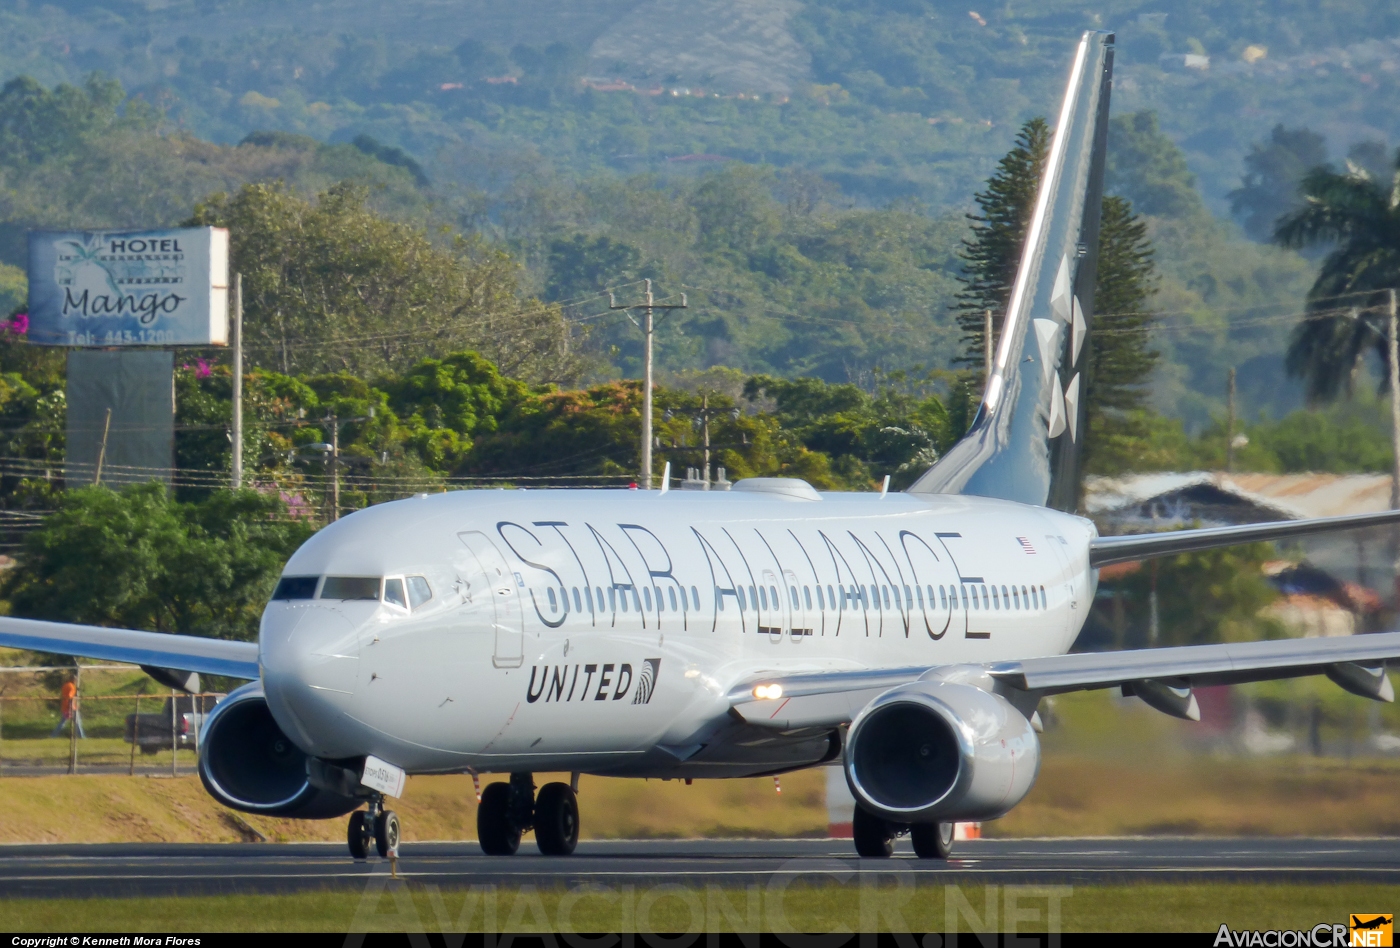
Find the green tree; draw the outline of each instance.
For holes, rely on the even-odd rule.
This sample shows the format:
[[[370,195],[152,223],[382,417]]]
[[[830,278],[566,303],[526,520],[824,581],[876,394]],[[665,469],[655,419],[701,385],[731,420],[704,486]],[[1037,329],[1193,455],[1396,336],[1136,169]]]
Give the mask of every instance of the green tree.
[[[1325,166],[1311,170],[1301,184],[1304,206],[1280,219],[1275,230],[1275,240],[1287,247],[1334,246],[1324,259],[1308,295],[1307,314],[1294,330],[1287,354],[1288,371],[1304,378],[1310,399],[1332,399],[1350,385],[1355,369],[1368,351],[1375,353],[1383,365],[1388,365],[1386,293],[1400,286],[1400,155],[1397,151],[1396,166],[1388,180],[1377,178],[1356,165],[1343,174]],[[1382,372],[1382,386],[1389,375]]]
[[[58,507],[26,540],[21,565],[5,574],[0,589],[17,616],[246,640],[256,637],[260,614],[285,561],[313,531],[305,522],[288,519],[281,501],[250,490],[215,493],[201,503],[187,504],[173,500],[162,485],[152,483],[114,491],[100,486],[70,490],[60,496]]]
[[[1148,382],[1158,362],[1159,353],[1150,346],[1150,334],[1155,318],[1148,305],[1156,289],[1154,253],[1145,223],[1124,197],[1106,196],[1102,206],[1092,335],[1086,404],[1088,431],[1084,446],[1086,472],[1110,473],[1139,468],[1153,449],[1153,423],[1145,407]]]
[[[1107,157],[1105,168],[1105,192],[1127,198],[1139,213],[1155,217],[1177,218],[1207,215],[1196,187],[1196,179],[1187,166],[1184,154],[1160,128],[1157,114],[1151,110],[1115,116],[1110,122]]]
[[[232,268],[244,275],[245,331],[252,363],[288,373],[345,370],[361,373],[406,368],[419,359],[471,348],[481,351],[512,374],[548,378],[568,377],[575,364],[569,355],[568,332],[557,308],[523,297],[518,288],[518,268],[508,255],[477,238],[456,238],[448,248],[438,247],[421,229],[378,216],[366,206],[367,191],[347,181],[308,201],[282,185],[248,185],[232,196],[218,193],[196,207],[188,224],[230,227],[232,238]]]
[[[767,398],[775,401],[774,417],[783,432],[808,450],[829,457],[833,472],[851,489],[865,489],[889,474],[896,489],[909,485],[932,464],[951,441],[948,414],[940,398],[932,393],[912,394],[888,384],[873,396],[851,384],[830,384],[811,378],[788,380],[756,375],[745,384],[745,395],[752,400]]]
[[[957,322],[962,332],[959,364],[982,366],[985,356],[985,311],[992,312],[994,331],[999,339],[1005,314],[1051,138],[1050,126],[1039,116],[1023,124],[1012,150],[1002,158],[984,190],[973,197],[981,212],[967,215],[972,231],[959,254],[964,267],[958,277],[964,288],[957,294]]]
[[[1172,556],[1146,563],[1122,583],[1135,605],[1139,624],[1144,624],[1152,591],[1157,593],[1161,637],[1153,645],[1196,645],[1227,641],[1245,641],[1282,636],[1279,624],[1260,618],[1258,612],[1275,599],[1277,594],[1262,573],[1262,564],[1274,556],[1272,544],[1254,544]]]
[[[1272,240],[1275,222],[1286,213],[1297,208],[1299,202],[1298,187],[1305,174],[1312,169],[1327,164],[1326,138],[1306,128],[1287,129],[1281,123],[1273,127],[1268,143],[1254,143],[1244,160],[1245,172],[1240,186],[1228,195],[1232,212],[1248,235],[1258,241]]]

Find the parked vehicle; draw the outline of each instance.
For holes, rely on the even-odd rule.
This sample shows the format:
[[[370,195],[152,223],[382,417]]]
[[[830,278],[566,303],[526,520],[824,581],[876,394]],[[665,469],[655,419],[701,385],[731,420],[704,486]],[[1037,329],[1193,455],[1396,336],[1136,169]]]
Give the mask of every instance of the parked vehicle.
[[[183,749],[198,749],[198,735],[206,716],[223,696],[218,695],[181,696],[166,698],[160,711],[126,715],[124,741],[138,745],[142,753],[153,755],[172,746],[172,700],[174,703],[174,716],[176,731],[174,745]]]

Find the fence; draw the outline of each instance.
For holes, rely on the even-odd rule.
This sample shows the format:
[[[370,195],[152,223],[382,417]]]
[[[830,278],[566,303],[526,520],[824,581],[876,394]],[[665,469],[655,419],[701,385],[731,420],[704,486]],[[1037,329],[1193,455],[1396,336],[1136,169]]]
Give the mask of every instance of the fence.
[[[106,695],[82,695],[81,687],[73,702],[72,718],[61,716],[62,696],[54,694],[0,695],[0,775],[33,775],[65,773],[191,774],[197,765],[199,732],[204,716],[224,694],[209,692],[191,696],[178,692]]]

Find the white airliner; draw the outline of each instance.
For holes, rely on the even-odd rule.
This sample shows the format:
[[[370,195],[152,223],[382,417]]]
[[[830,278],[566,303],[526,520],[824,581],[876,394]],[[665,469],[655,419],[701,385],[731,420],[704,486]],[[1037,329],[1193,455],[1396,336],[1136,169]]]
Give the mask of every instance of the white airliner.
[[[1400,633],[1068,655],[1093,602],[1098,567],[1111,562],[1400,521],[1400,512],[1104,539],[1075,510],[1113,46],[1112,33],[1090,32],[1078,46],[985,399],[970,433],[905,493],[822,493],[795,479],[743,479],[729,491],[472,490],[417,497],[364,509],[320,531],[290,558],[254,643],[0,618],[0,645],[137,663],[182,684],[188,672],[249,678],[213,711],[202,733],[200,775],[215,799],[245,812],[313,819],[349,816],[348,845],[356,857],[397,847],[399,820],[385,805],[411,773],[509,773],[510,781],[488,784],[477,813],[480,844],[490,854],[512,854],[529,830],[545,854],[570,854],[578,841],[577,774],[692,779],[772,774],[840,761],[857,802],[854,847],[864,856],[889,856],[893,837],[908,831],[919,857],[947,857],[954,822],[993,819],[1025,797],[1039,770],[1036,705],[1046,694],[1115,686],[1172,715],[1197,717],[1193,686],[1324,673],[1354,694],[1392,701],[1385,660],[1400,657]],[[575,781],[534,788],[534,772],[573,772]]]

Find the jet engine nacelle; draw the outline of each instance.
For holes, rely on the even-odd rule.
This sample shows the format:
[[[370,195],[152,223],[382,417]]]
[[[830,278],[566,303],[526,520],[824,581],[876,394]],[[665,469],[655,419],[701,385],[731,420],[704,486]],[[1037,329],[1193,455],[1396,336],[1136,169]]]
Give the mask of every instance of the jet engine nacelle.
[[[285,735],[269,711],[260,683],[255,682],[235,690],[210,713],[201,732],[199,773],[205,788],[214,798],[230,808],[254,814],[305,819],[333,818],[352,811],[363,801],[312,787],[307,776],[308,756]]]
[[[1003,816],[1027,795],[1039,771],[1039,744],[1029,720],[1002,696],[967,683],[935,679],[916,681],[893,689],[873,699],[851,723],[843,756],[845,773],[854,797],[869,811],[895,823],[975,821]]]

